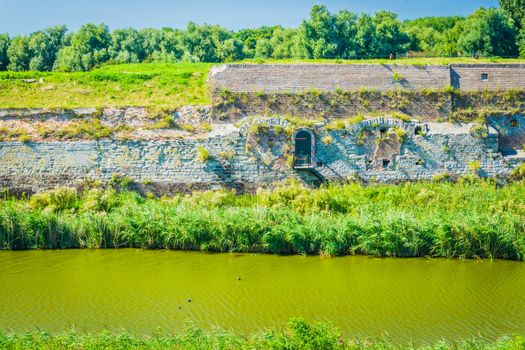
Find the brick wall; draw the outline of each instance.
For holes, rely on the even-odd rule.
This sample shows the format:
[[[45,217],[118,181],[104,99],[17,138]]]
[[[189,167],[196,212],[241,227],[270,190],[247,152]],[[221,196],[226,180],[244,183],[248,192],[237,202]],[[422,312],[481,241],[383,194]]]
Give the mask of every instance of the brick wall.
[[[516,89],[525,89],[525,65],[515,64],[510,65],[504,64],[481,64],[479,65],[453,65],[450,67],[451,71],[451,85],[463,91],[495,90]],[[487,80],[482,80],[482,74],[486,74]]]
[[[310,89],[319,89],[325,91],[332,91],[337,88],[354,91],[362,88],[384,90],[403,88],[415,90],[422,89],[442,89],[446,86],[453,86],[464,91],[491,90],[518,88],[525,89],[525,65],[515,64],[489,64],[438,66],[384,65],[306,64],[274,65],[258,65],[235,64],[216,67],[210,72],[209,82],[213,90],[219,90],[223,88],[235,92],[298,92]],[[394,71],[401,77],[401,81],[394,81]],[[488,79],[482,82],[482,74],[487,74]]]
[[[310,89],[318,89],[326,91],[332,91],[338,88],[346,90],[358,90],[363,87],[371,89],[387,90],[399,87],[418,90],[422,88],[441,89],[450,84],[450,69],[445,66],[430,66],[422,67],[402,65],[359,65],[307,64],[271,65],[256,65],[234,64],[216,67],[210,72],[209,83],[216,90],[225,89],[235,92],[298,92]],[[403,79],[399,81],[393,80],[395,71]]]

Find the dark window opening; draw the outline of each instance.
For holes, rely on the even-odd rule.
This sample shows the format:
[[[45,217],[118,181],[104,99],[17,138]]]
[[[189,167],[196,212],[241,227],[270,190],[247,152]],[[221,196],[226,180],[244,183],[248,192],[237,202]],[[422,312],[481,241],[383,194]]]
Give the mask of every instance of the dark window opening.
[[[415,135],[422,135],[423,132],[421,127],[419,126],[418,125],[415,129]]]
[[[379,132],[380,131],[381,138],[383,138],[386,134],[388,132],[388,128],[380,128]]]
[[[481,76],[481,80],[484,81],[488,81],[489,77],[488,73],[482,73]]]
[[[385,169],[389,167],[390,163],[390,160],[384,159],[382,162],[383,168],[385,168]]]
[[[519,125],[518,121],[514,119],[510,121],[510,127],[515,128],[517,128]]]

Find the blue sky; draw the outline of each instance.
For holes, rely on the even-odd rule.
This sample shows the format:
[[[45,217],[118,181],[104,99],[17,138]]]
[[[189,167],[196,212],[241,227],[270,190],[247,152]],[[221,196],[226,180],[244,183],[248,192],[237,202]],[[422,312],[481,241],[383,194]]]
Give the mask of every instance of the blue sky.
[[[219,24],[231,29],[277,24],[288,26],[296,26],[307,16],[311,6],[320,3],[327,5],[332,12],[345,8],[355,12],[363,12],[372,13],[381,9],[393,10],[403,19],[434,15],[466,15],[481,6],[497,6],[497,0],[320,0],[316,1],[302,0],[182,0],[52,0],[0,0],[0,33],[24,34],[56,24],[65,24],[72,30],[78,29],[81,24],[89,22],[96,23],[104,22],[112,28],[133,27],[139,28],[148,27],[170,27],[183,28],[190,21],[201,23]]]

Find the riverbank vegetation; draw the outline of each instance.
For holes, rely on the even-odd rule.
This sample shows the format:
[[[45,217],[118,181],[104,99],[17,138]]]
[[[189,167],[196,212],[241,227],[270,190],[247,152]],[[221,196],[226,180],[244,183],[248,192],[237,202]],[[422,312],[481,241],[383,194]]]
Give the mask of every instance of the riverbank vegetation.
[[[334,256],[352,254],[366,254],[380,256],[419,257],[424,256],[441,257],[525,259],[525,184],[522,180],[499,188],[492,180],[463,179],[456,183],[438,181],[389,185],[370,185],[366,187],[356,183],[312,189],[293,183],[280,186],[272,190],[260,190],[254,195],[237,195],[232,191],[197,192],[192,195],[157,199],[148,193],[144,196],[126,189],[131,183],[127,181],[115,181],[113,186],[105,189],[87,186],[85,190],[61,189],[35,195],[28,199],[17,199],[5,195],[0,207],[0,249],[34,249],[134,247],[153,249],[168,249],[231,252],[255,252],[285,254],[318,254]]]
[[[86,71],[105,63],[129,63],[152,62],[163,63],[182,62],[231,62],[246,59],[352,59],[387,58],[407,55],[410,51],[413,56],[476,57],[480,56],[525,57],[525,34],[523,14],[523,0],[500,0],[501,8],[480,8],[467,17],[430,17],[401,21],[396,14],[382,10],[372,15],[353,13],[345,9],[332,14],[326,6],[316,5],[312,7],[309,18],[305,19],[297,28],[285,28],[281,26],[269,26],[232,31],[217,25],[200,25],[190,22],[186,29],[165,28],[161,29],[148,28],[139,30],[131,28],[110,30],[106,25],[85,24],[76,32],[71,33],[65,26],[56,26],[19,36],[0,35],[0,70],[23,71]]]
[[[211,333],[206,333],[196,328],[189,328],[178,335],[170,335],[156,334],[150,337],[139,337],[126,333],[82,334],[72,331],[57,335],[53,335],[43,332],[32,334],[0,334],[0,349],[85,349],[175,349],[257,349],[304,350],[308,349],[325,350],[337,349],[344,350],[414,350],[418,349],[425,350],[522,350],[525,346],[525,338],[520,336],[506,337],[492,343],[479,339],[465,341],[453,344],[442,342],[432,346],[402,345],[396,345],[387,339],[375,340],[347,340],[341,338],[339,330],[329,323],[309,324],[300,319],[294,319],[289,322],[287,329],[280,331],[269,331],[247,337],[237,336],[230,332],[219,329]]]

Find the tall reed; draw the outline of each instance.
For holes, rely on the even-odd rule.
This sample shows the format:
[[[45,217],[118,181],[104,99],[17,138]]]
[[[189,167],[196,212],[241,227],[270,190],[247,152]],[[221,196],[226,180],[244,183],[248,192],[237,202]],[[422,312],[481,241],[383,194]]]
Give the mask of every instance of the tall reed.
[[[356,183],[312,189],[291,182],[271,190],[260,190],[256,195],[237,195],[231,191],[201,192],[189,196],[155,199],[144,198],[133,192],[114,190],[90,189],[80,193],[70,189],[61,189],[36,195],[29,199],[4,198],[0,204],[0,249],[35,249],[136,247],[140,248],[274,253],[283,254],[323,254],[328,255],[369,254],[381,256],[415,257],[419,256],[481,258],[497,258],[523,260],[525,256],[525,182],[517,182],[498,188],[493,181],[478,180],[453,183],[409,183],[401,185],[375,185],[364,187]]]

